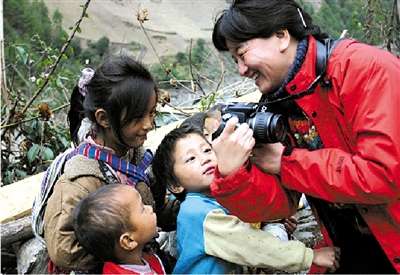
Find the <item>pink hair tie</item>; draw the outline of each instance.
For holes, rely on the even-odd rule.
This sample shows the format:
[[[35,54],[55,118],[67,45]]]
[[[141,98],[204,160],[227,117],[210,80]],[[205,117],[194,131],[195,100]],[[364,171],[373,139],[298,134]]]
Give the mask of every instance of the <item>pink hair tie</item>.
[[[79,92],[84,96],[86,96],[87,92],[87,86],[90,81],[92,78],[95,72],[93,69],[89,68],[85,68],[81,71],[81,75],[78,82]]]

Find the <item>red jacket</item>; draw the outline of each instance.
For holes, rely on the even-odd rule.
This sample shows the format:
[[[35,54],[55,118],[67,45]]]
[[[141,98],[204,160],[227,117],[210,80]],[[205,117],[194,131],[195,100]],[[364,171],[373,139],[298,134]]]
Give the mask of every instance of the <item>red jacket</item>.
[[[257,198],[268,192],[268,186],[279,184],[306,194],[332,202],[355,204],[361,214],[396,270],[400,273],[400,90],[398,80],[400,76],[400,61],[388,52],[351,40],[343,40],[337,46],[329,59],[326,76],[332,81],[332,87],[327,91],[317,86],[315,93],[295,100],[307,117],[312,119],[323,142],[325,148],[313,151],[297,148],[288,156],[283,156],[281,163],[281,180],[266,174],[263,180],[265,184],[247,185],[236,188],[230,184],[225,190],[226,181],[218,178],[211,185],[212,193],[221,204],[245,221],[252,222],[270,219],[271,213],[264,208],[272,206]],[[300,70],[285,88],[291,95],[304,91],[315,78],[316,56],[316,40],[310,36],[307,54]],[[244,203],[257,201],[257,206],[246,212],[241,211]]]
[[[166,274],[162,263],[160,259],[154,254],[143,254],[143,258],[147,261],[152,271],[153,272],[149,274]],[[131,270],[124,268],[121,266],[115,263],[111,262],[105,262],[103,268],[103,274],[142,274],[139,272],[135,272]]]

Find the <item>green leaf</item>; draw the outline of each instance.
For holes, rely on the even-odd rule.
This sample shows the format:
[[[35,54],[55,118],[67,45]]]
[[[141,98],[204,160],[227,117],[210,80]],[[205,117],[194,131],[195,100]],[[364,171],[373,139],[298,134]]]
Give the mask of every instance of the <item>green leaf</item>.
[[[70,142],[64,137],[62,136],[58,139],[60,140],[64,147],[69,147],[70,146]]]
[[[15,173],[17,177],[21,179],[21,178],[25,178],[27,176],[27,172],[19,169],[15,169]]]
[[[15,48],[17,52],[18,56],[20,60],[23,64],[26,64],[28,59],[28,54],[24,48],[20,46],[16,46]]]
[[[53,160],[54,158],[54,152],[48,147],[44,147],[44,148],[41,154],[43,160],[45,161],[49,160]]]
[[[11,171],[9,170],[7,171],[3,174],[3,184],[6,185],[11,184],[13,181],[13,174],[11,169]]]
[[[63,88],[64,86],[60,77],[57,77],[56,82],[56,86],[59,88]]]
[[[37,157],[40,150],[40,146],[37,144],[33,144],[32,146],[27,153],[27,158],[30,165]]]
[[[81,28],[78,26],[76,30],[78,33],[81,33]]]
[[[36,85],[38,86],[42,86],[42,85],[44,82],[42,78],[38,78],[36,81]]]

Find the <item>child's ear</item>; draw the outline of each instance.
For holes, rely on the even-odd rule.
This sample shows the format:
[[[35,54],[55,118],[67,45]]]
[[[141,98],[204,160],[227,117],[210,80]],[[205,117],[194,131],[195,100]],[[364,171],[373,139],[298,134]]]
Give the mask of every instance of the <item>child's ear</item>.
[[[185,188],[184,190],[184,187],[180,186],[170,186],[169,188],[172,193],[174,193],[178,194],[184,192]]]
[[[109,128],[110,126],[109,120],[107,114],[107,113],[104,109],[100,108],[101,109],[97,109],[95,113],[95,117],[97,124],[98,124],[104,128]]]
[[[208,134],[212,135],[218,129],[221,122],[221,118],[215,117],[207,117],[204,121],[204,127],[206,131],[207,129]]]
[[[121,235],[119,240],[119,244],[123,250],[131,251],[135,249],[138,245],[138,244],[134,239],[133,233],[129,232],[126,232]]]

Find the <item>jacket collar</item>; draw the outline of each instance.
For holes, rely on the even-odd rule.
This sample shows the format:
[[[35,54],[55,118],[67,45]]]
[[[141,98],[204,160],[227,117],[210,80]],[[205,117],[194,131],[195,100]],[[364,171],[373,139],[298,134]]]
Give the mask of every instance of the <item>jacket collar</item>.
[[[308,40],[308,48],[306,56],[304,61],[300,69],[291,81],[285,87],[287,92],[292,95],[303,91],[307,89],[315,78],[316,76],[316,43],[317,43],[315,38],[309,35]]]
[[[64,170],[64,174],[67,178],[72,180],[79,177],[86,176],[93,176],[98,178],[104,181],[106,180],[101,171],[97,160],[87,158],[84,156],[80,155],[76,155],[66,162]]]

